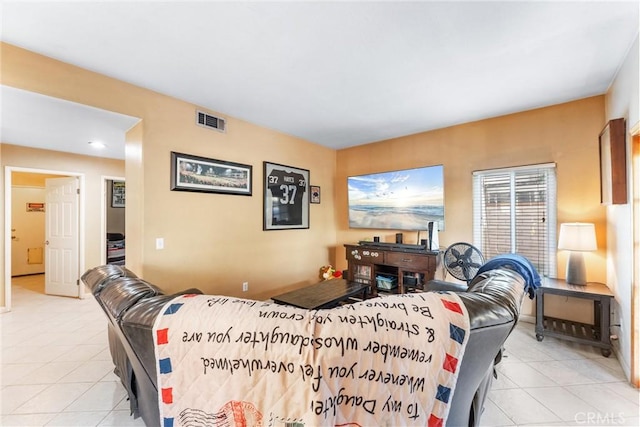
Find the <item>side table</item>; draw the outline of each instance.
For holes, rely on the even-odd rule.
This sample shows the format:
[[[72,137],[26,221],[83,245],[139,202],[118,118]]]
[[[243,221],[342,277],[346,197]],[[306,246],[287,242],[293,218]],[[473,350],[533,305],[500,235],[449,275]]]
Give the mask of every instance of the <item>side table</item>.
[[[599,347],[603,356],[607,357],[611,354],[610,327],[610,302],[614,295],[607,286],[601,283],[590,282],[583,286],[567,284],[564,279],[544,278],[541,285],[536,292],[536,324],[535,329],[537,341],[542,341],[546,335]],[[594,308],[594,324],[592,325],[544,315],[544,294],[551,294],[592,300]]]

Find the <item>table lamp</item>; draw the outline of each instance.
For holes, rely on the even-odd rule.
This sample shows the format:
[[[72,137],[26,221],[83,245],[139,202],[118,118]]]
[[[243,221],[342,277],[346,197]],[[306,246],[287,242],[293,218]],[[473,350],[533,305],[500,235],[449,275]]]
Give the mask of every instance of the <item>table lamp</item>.
[[[584,261],[582,252],[587,251],[593,251],[597,249],[594,223],[562,223],[560,229],[558,249],[570,251],[566,269],[566,282],[570,284],[579,285],[586,285],[586,277]]]

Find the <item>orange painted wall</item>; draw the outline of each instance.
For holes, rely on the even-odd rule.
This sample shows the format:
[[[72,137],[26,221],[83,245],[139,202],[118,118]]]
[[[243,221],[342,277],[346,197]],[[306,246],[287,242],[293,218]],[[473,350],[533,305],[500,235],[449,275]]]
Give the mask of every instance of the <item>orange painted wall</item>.
[[[336,198],[338,266],[345,267],[343,243],[355,242],[378,235],[385,241],[394,241],[395,230],[373,230],[349,229],[347,209],[347,176],[441,164],[444,168],[445,200],[445,230],[439,235],[442,248],[457,241],[472,241],[472,171],[523,165],[554,162],[557,166],[558,194],[558,223],[578,221],[596,223],[599,250],[585,255],[588,280],[604,282],[606,278],[606,231],[605,210],[600,204],[598,135],[604,124],[604,96],[597,96],[577,101],[403,137],[337,151]],[[576,316],[586,320],[590,318],[592,309],[584,307],[577,301]],[[557,277],[564,277],[566,254],[559,252]],[[561,310],[565,300],[549,303],[550,313],[556,309]],[[416,232],[405,234],[405,241],[416,242]],[[524,311],[533,313],[531,305],[526,305]]]
[[[335,243],[335,218],[332,200],[335,178],[335,150],[221,114],[227,121],[227,133],[220,133],[195,125],[195,112],[199,107],[216,114],[212,107],[198,106],[138,87],[6,44],[2,44],[1,83],[6,85],[141,118],[141,122],[128,132],[126,153],[127,209],[126,214],[127,266],[147,280],[170,292],[196,286],[206,292],[264,299],[285,290],[317,282],[319,267],[329,262]],[[322,186],[323,203],[310,206],[310,229],[263,232],[263,160],[310,170],[310,184]],[[230,195],[177,192],[170,191],[170,151],[180,152],[253,166],[253,193],[251,197]],[[165,239],[165,249],[155,250],[155,238]],[[242,284],[249,281],[249,292],[242,293]]]
[[[596,223],[600,250],[587,256],[588,278],[595,281],[605,281],[605,211],[599,204],[598,145],[597,137],[604,124],[604,101],[602,96],[336,151],[287,135],[227,116],[227,133],[223,134],[196,126],[193,118],[197,106],[44,57],[3,43],[1,83],[137,117],[143,120],[127,133],[127,265],[146,279],[170,291],[196,286],[210,293],[260,298],[317,281],[319,267],[328,262],[346,268],[343,245],[378,234],[390,241],[396,231],[352,230],[347,227],[346,176],[438,164],[444,164],[446,229],[440,235],[441,246],[460,240],[469,241],[472,235],[472,172],[476,170],[537,163],[556,162],[558,175],[558,221],[587,221]],[[262,231],[262,164],[264,160],[309,169],[312,184],[322,187],[322,204],[311,206],[310,230]],[[170,150],[253,165],[253,197],[175,192],[169,191]],[[566,259],[562,253],[558,261],[559,277],[563,276]],[[165,250],[155,250],[156,237],[165,238]],[[249,292],[241,293],[242,281],[249,281]],[[415,236],[406,236],[406,241],[415,240]]]

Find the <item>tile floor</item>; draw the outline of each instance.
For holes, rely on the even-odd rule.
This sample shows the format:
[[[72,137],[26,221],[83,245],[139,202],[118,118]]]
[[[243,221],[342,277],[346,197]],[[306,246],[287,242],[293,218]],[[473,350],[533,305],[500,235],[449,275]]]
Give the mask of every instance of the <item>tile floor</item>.
[[[108,346],[105,315],[93,297],[89,296],[83,300],[43,295],[43,275],[14,278],[12,286],[12,312],[0,314],[1,363],[0,372],[1,394],[0,426],[145,426],[141,418],[135,420],[129,414],[129,403],[124,389],[114,374]]]
[[[2,355],[1,364],[1,405],[0,426],[144,426],[141,419],[134,420],[129,414],[125,391],[114,374],[107,343],[106,318],[92,297],[81,300],[43,295],[42,276],[27,276],[13,281],[13,312],[0,314]],[[546,337],[542,343],[536,341],[532,324],[521,322],[506,343],[506,353],[498,369],[499,375],[492,387],[481,422],[481,426],[599,426],[640,425],[640,392],[626,383],[623,372],[614,356],[605,359],[597,349]]]
[[[640,426],[640,391],[627,382],[619,363],[613,354],[608,359],[602,356],[598,348],[547,337],[541,342],[536,341],[533,324],[520,322],[505,344],[505,355],[498,367],[498,379],[493,383],[481,422],[482,426],[519,426],[532,425],[555,426]]]

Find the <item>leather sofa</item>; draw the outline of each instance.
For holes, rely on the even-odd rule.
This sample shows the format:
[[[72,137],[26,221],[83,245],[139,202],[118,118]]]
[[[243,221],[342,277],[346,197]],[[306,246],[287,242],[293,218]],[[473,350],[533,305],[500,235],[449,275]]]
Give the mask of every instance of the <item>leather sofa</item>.
[[[140,416],[149,427],[159,424],[158,395],[156,384],[156,367],[152,334],[153,324],[161,308],[178,294],[165,295],[160,288],[137,277],[123,266],[105,265],[87,271],[81,278],[104,311],[108,320],[108,335],[110,349],[116,373],[128,393],[132,415],[136,418]],[[470,335],[461,364],[456,389],[452,399],[447,426],[479,426],[483,405],[495,374],[495,364],[499,362],[503,345],[518,321],[521,305],[527,285],[525,279],[521,275],[509,268],[496,268],[479,275],[467,286],[444,282],[434,282],[431,287],[433,291],[452,290],[458,292],[469,313],[470,325]],[[196,289],[189,289],[180,293],[202,293]]]

